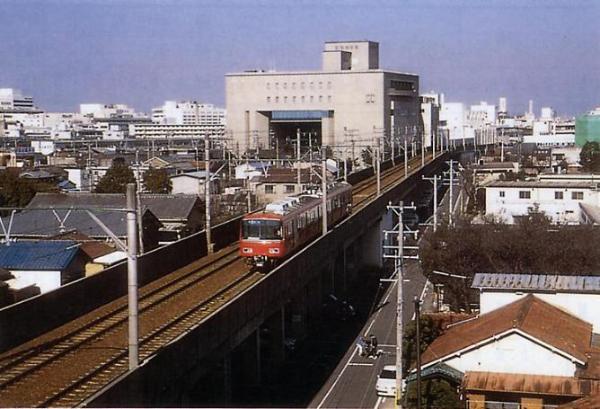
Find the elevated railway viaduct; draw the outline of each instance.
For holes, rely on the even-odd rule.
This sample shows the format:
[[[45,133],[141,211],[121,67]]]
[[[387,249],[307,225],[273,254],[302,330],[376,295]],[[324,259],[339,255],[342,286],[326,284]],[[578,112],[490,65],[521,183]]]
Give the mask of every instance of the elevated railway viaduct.
[[[120,265],[97,276],[84,279],[47,294],[0,311],[0,344],[4,352],[0,356],[0,406],[186,406],[186,393],[207,372],[218,368],[223,380],[223,394],[228,397],[235,393],[231,380],[232,371],[241,372],[245,382],[260,382],[262,365],[273,365],[285,358],[284,341],[290,334],[301,338],[310,320],[319,315],[324,297],[328,294],[341,292],[345,283],[355,278],[357,266],[367,264],[378,265],[381,261],[381,231],[387,204],[416,194],[422,176],[440,172],[448,153],[432,159],[430,154],[421,168],[421,157],[411,159],[407,178],[402,164],[384,171],[381,178],[382,194],[377,196],[375,178],[367,174],[354,181],[354,210],[351,216],[271,272],[265,275],[249,271],[237,254],[236,240],[239,218],[219,226],[215,233],[217,253],[198,259],[199,249],[205,249],[205,239],[201,233],[140,257],[141,285],[145,285],[140,292],[140,367],[134,371],[127,371],[126,298],[125,265]],[[266,354],[260,346],[261,329],[268,328],[272,348]]]

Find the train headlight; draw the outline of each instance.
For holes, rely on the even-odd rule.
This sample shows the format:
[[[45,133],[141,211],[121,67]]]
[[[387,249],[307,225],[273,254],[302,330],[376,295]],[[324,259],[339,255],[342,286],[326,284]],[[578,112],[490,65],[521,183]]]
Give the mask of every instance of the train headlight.
[[[248,254],[252,253],[252,249],[250,248],[243,248],[243,253]]]
[[[268,250],[270,254],[279,254],[279,248],[269,248],[269,250]]]

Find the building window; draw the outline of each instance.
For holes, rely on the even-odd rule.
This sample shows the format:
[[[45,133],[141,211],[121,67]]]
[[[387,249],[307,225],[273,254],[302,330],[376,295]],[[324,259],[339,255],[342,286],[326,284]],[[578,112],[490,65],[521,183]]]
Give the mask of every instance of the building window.
[[[328,102],[332,102],[332,97],[330,94],[328,97]]]
[[[287,89],[287,82],[284,82],[283,85],[283,89]]]
[[[321,89],[322,89],[323,83],[321,82],[318,83],[318,88]]]
[[[270,89],[270,82],[267,82],[266,84],[266,88],[269,89]]]
[[[291,87],[293,89],[297,88],[296,87],[296,83],[294,82],[292,82]]]
[[[270,103],[271,102],[271,98],[272,97],[268,96],[266,98],[267,103]]]
[[[305,89],[305,82],[301,82],[301,89]]]
[[[321,94],[319,97],[319,102],[323,102],[323,97]]]
[[[285,193],[294,193],[295,191],[295,185],[285,185]]]
[[[309,88],[312,90],[313,88],[314,90],[314,82],[310,82]]]
[[[265,185],[265,194],[274,194],[274,185]]]
[[[292,97],[292,101],[295,105],[297,97],[295,96]]]
[[[571,191],[571,196],[572,200],[583,200],[584,198],[584,193],[581,191],[573,191],[572,193]]]
[[[279,87],[279,83],[277,82],[275,82],[275,89],[278,89]]]
[[[505,197],[505,191],[499,191],[499,197]]]
[[[555,199],[560,200],[561,200],[565,197],[564,196],[562,191],[555,191],[554,194]]]
[[[275,103],[279,103],[279,98],[277,95],[275,98]]]
[[[531,197],[531,192],[529,191],[519,191],[519,198],[522,199],[530,199]]]
[[[314,102],[314,96],[311,95],[310,97],[310,101],[311,103]]]
[[[301,102],[304,103],[305,101],[305,96],[301,96]]]
[[[288,101],[288,97],[286,96],[284,96],[284,103],[287,103]]]
[[[332,83],[333,82],[329,81],[327,83],[327,89],[331,89],[332,87]]]

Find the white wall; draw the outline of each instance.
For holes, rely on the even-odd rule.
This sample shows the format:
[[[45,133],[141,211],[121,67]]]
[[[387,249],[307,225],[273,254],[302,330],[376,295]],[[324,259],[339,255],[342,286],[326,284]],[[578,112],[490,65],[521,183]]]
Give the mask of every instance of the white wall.
[[[180,176],[171,178],[172,184],[172,194],[185,194],[200,195],[204,195],[204,180],[196,178],[184,176]]]
[[[60,271],[27,271],[25,270],[21,271],[11,270],[11,272],[20,283],[27,284],[34,284],[38,286],[43,294],[61,286],[61,275]]]
[[[462,372],[469,371],[485,371],[507,373],[514,373],[538,375],[566,376],[571,377],[575,375],[576,365],[568,359],[526,338],[519,334],[513,333],[476,349],[445,361],[448,365]]]
[[[593,325],[593,332],[600,333],[600,313],[600,294],[557,293],[521,292],[500,292],[486,290],[480,293],[480,313],[484,314],[498,308],[513,302],[529,294],[533,294],[537,297],[576,316],[581,319],[590,323]]]
[[[486,216],[499,216],[507,223],[514,223],[513,216],[528,215],[528,209],[533,208],[537,203],[539,210],[544,212],[547,216],[551,218],[553,223],[565,223],[578,224],[581,220],[581,210],[579,204],[581,202],[597,205],[598,197],[596,192],[583,188],[568,188],[562,187],[550,188],[528,187],[486,187]],[[573,200],[571,197],[573,191],[584,192],[584,200]],[[520,191],[530,191],[531,198],[527,199],[522,199],[518,196]],[[555,191],[563,191],[563,200],[555,199]],[[501,191],[504,192],[504,197],[499,196]]]

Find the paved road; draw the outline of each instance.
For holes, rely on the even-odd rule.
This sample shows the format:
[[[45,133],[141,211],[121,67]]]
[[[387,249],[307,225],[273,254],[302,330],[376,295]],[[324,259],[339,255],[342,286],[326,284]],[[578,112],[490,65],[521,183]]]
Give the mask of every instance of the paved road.
[[[384,350],[384,354],[375,360],[358,356],[356,347],[352,346],[346,353],[329,379],[313,399],[309,407],[320,408],[371,408],[384,406],[394,407],[393,398],[380,398],[376,395],[375,388],[376,379],[384,365],[395,364],[396,326],[396,283],[393,283],[387,290],[378,306],[361,331],[363,335],[373,334],[377,336],[380,348]],[[417,262],[412,261],[405,264],[405,279],[403,288],[404,312],[404,322],[410,321],[414,315],[414,308],[413,299],[422,295],[426,280],[421,273]]]

